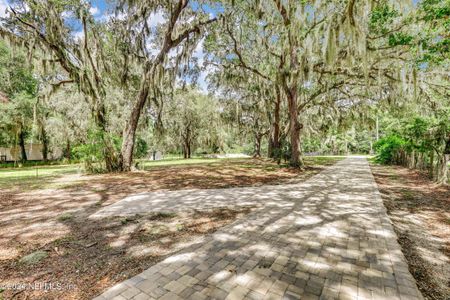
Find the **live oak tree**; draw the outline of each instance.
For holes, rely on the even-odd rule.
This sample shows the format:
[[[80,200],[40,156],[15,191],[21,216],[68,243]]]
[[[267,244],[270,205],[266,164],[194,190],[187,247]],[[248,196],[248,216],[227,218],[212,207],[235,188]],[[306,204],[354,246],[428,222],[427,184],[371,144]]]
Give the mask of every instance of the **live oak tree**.
[[[123,170],[130,170],[132,166],[132,160],[136,131],[140,116],[149,97],[157,101],[175,79],[178,73],[186,69],[191,55],[202,36],[204,30],[207,25],[216,21],[216,17],[211,17],[202,11],[203,1],[196,1],[195,6],[188,0],[180,0],[176,1],[123,1],[119,7],[119,14],[124,21],[118,20],[112,24],[121,24],[118,28],[120,45],[123,53],[123,76],[125,83],[127,79],[128,69],[133,62],[143,65],[136,99],[131,106],[131,113],[123,134],[123,140],[121,154]],[[165,22],[154,29],[150,25],[152,17],[156,13],[163,14]],[[169,59],[169,53],[174,55]]]
[[[217,136],[218,127],[221,127],[219,116],[218,106],[215,99],[203,94],[191,87],[187,87],[176,90],[174,95],[166,100],[163,110],[163,129],[164,133],[173,138],[172,142],[173,148],[177,149],[181,148],[184,158],[191,158],[196,147],[209,147],[213,148],[217,146],[213,144],[218,141]]]
[[[4,42],[0,42],[0,90],[4,98],[0,105],[0,128],[2,132],[1,138],[6,146],[14,146],[13,149],[20,148],[18,155],[22,161],[27,161],[27,156],[25,148],[25,144],[28,137],[33,134],[33,125],[36,125],[37,112],[42,108],[37,102],[37,82],[32,73],[30,67],[27,63],[25,53],[19,49],[13,49]]]
[[[301,132],[314,115],[310,115],[310,111],[318,111],[318,117],[334,117],[338,119],[341,110],[358,110],[366,104],[376,105],[381,101],[396,102],[407,101],[411,95],[423,95],[425,88],[417,85],[420,70],[414,68],[410,32],[418,32],[414,22],[417,11],[410,2],[374,1],[278,1],[262,0],[256,1],[231,2],[226,8],[226,23],[221,26],[217,25],[216,32],[207,39],[209,50],[214,54],[210,62],[217,67],[224,77],[239,71],[261,77],[264,86],[272,86],[275,92],[282,91],[288,107],[291,156],[291,166],[302,165],[299,145]]]
[[[11,138],[13,146],[14,144],[13,150],[18,146],[21,151],[15,155],[20,157],[21,162],[28,160],[25,148],[26,139],[27,139],[31,132],[31,124],[33,124],[33,115],[34,99],[31,95],[22,92],[9,99],[9,103],[3,104],[0,109],[1,116],[0,125],[1,130],[9,131]]]
[[[186,0],[170,1],[118,1],[112,16],[107,21],[95,19],[90,10],[90,5],[83,1],[72,0],[32,1],[15,1],[10,8],[10,16],[2,25],[2,35],[14,42],[25,44],[33,53],[39,50],[42,63],[58,64],[64,71],[54,84],[55,88],[65,84],[75,83],[89,102],[94,120],[104,145],[103,155],[105,159],[106,169],[110,171],[120,170],[127,171],[132,168],[132,158],[137,126],[143,109],[149,98],[156,99],[160,98],[161,90],[175,80],[179,67],[188,64],[189,57],[201,36],[203,27],[216,20],[200,10],[203,2],[197,1],[195,5]],[[123,132],[123,141],[120,153],[116,152],[111,139],[105,99],[110,86],[119,83],[126,87],[133,79],[138,87],[133,99],[130,99],[130,113]],[[154,29],[150,24],[155,14],[163,14],[165,22]],[[82,31],[81,38],[76,37],[73,28],[80,27]],[[168,58],[170,51],[174,51],[175,58]],[[127,88],[123,88],[125,93],[133,95]],[[107,55],[112,55],[117,59],[108,59]]]
[[[291,166],[302,166],[300,136],[304,125],[300,121],[305,108],[316,100],[318,96],[345,84],[362,85],[369,85],[370,74],[367,45],[369,2],[362,2],[357,7],[353,1],[343,2],[334,1],[311,3],[304,1],[274,1],[265,0],[230,3],[225,25],[219,28],[217,33],[210,38],[210,47],[215,55],[213,63],[226,68],[239,68],[260,77],[269,85],[273,87],[275,102],[274,115],[277,116],[279,99],[286,98],[289,120],[290,162]],[[319,105],[332,103],[323,101]],[[233,26],[239,23],[239,27]],[[360,78],[366,78],[365,82]]]
[[[17,44],[22,44],[29,49],[31,55],[35,57],[43,64],[57,64],[63,71],[55,78],[54,87],[56,88],[74,82],[90,104],[91,112],[100,133],[100,137],[104,145],[104,157],[107,170],[112,171],[119,168],[119,160],[114,150],[108,134],[108,120],[105,105],[105,97],[108,78],[103,76],[111,70],[104,56],[104,44],[100,36],[100,30],[89,10],[90,6],[86,3],[81,1],[14,1],[9,10],[9,17],[2,24],[1,32],[4,37]],[[83,38],[75,38],[73,27],[80,26],[83,31]]]
[[[89,104],[84,101],[80,101],[78,100],[84,96],[73,86],[65,86],[54,93],[47,100],[47,106],[52,113],[46,119],[46,129],[50,144],[62,150],[64,158],[69,160],[75,158],[72,157],[73,147],[82,144],[89,143],[87,134],[89,130],[91,121],[89,117]]]
[[[75,0],[29,1],[11,1],[10,13],[0,24],[2,36],[16,46],[28,48],[28,59],[34,67],[33,74],[39,81],[39,98],[50,104],[52,113],[42,118],[45,131],[50,132],[50,140],[56,143],[102,144],[102,158],[108,171],[132,169],[136,136],[152,139],[153,128],[162,125],[178,130],[165,130],[163,138],[179,148],[182,143],[187,157],[195,145],[205,145],[217,151],[234,143],[253,143],[256,156],[261,153],[260,146],[267,141],[269,157],[290,156],[290,165],[302,166],[301,151],[311,149],[320,141],[324,148],[349,149],[360,137],[355,134],[355,127],[368,133],[367,140],[373,141],[378,117],[386,114],[402,118],[404,124],[414,124],[416,117],[427,121],[427,130],[414,135],[402,130],[411,147],[403,150],[409,165],[425,165],[439,182],[445,182],[450,143],[448,128],[449,1],[424,0],[417,4],[406,1],[355,1],[351,0],[335,1],[252,0],[240,1],[113,1],[103,16],[94,16],[88,2]],[[185,123],[178,110],[197,114],[182,105],[192,104],[190,91],[179,89],[183,82],[190,81],[196,61],[191,57],[200,41],[204,41],[206,63],[210,72],[211,91],[220,101],[207,102],[221,112],[222,122],[215,123],[218,130],[200,131],[195,140],[186,128],[168,125]],[[61,136],[55,133],[65,121],[79,130],[69,130]],[[380,136],[388,133],[382,121]],[[433,146],[429,149],[422,148],[423,140]],[[93,126],[96,132],[93,142],[90,138]],[[64,111],[72,104],[73,115]],[[91,118],[86,117],[86,108],[91,112]],[[398,115],[401,110],[411,118]],[[308,143],[302,146],[302,138]]]
[[[416,46],[412,48],[415,52],[416,69],[421,70],[420,89],[423,93],[426,100],[425,104],[431,111],[429,112],[433,118],[428,134],[431,138],[430,145],[434,148],[430,154],[430,172],[438,183],[443,184],[449,184],[450,177],[448,167],[450,160],[450,77],[448,72],[450,63],[450,35],[448,34],[450,30],[450,1],[424,0],[420,5],[416,19],[419,27],[411,36],[411,45]],[[433,159],[434,153],[438,154],[437,161],[436,172],[434,172]]]
[[[249,137],[253,145],[253,157],[262,157],[262,149],[263,138],[268,137],[269,146],[273,146],[271,142],[274,135],[269,135],[271,132],[272,110],[272,104],[273,96],[270,88],[265,88],[261,85],[260,78],[253,75],[246,76],[238,70],[229,71],[233,73],[229,73],[225,76],[217,74],[211,79],[220,95],[219,98],[221,103],[222,117],[225,123],[237,130],[234,134],[243,137]],[[279,142],[279,131],[277,135],[276,141]],[[275,151],[273,148],[269,147],[269,151]],[[269,152],[267,156],[271,157]],[[280,120],[276,121],[280,124]]]

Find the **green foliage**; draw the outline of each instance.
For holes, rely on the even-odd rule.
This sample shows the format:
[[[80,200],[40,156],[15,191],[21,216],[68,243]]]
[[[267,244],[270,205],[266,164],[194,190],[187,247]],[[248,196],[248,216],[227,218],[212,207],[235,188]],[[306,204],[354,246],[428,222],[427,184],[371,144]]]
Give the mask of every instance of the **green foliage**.
[[[285,137],[283,137],[280,141],[280,146],[278,149],[274,149],[273,152],[273,158],[280,164],[282,160],[285,162],[289,161],[291,157],[292,150],[291,149],[290,143],[287,141]]]
[[[30,71],[24,50],[10,48],[6,43],[0,42],[0,89],[12,101],[0,109],[0,143],[12,143],[20,130],[33,137],[36,111],[38,78],[40,90],[51,89],[51,117],[41,117],[51,141],[69,152],[71,145],[78,145],[72,150],[75,158],[83,160],[89,172],[103,172],[110,153],[117,158],[121,135],[130,123],[128,117],[139,96],[148,94],[148,101],[136,107],[145,120],[134,117],[138,137],[133,135],[135,157],[144,157],[148,150],[205,154],[227,150],[249,153],[264,152],[275,123],[281,137],[281,148],[276,150],[275,159],[289,159],[296,150],[294,138],[301,137],[303,152],[341,153],[369,153],[374,135],[374,110],[381,111],[394,102],[420,102],[417,109],[423,118],[403,118],[395,130],[383,132],[387,140],[378,147],[384,153],[400,150],[410,153],[441,153],[448,143],[448,117],[435,117],[436,113],[447,101],[450,13],[450,0],[422,0],[417,5],[395,1],[323,1],[319,4],[308,1],[281,1],[280,7],[261,1],[222,1],[219,6],[226,16],[204,30],[197,28],[171,51],[162,44],[173,39],[199,21],[207,21],[209,16],[187,5],[172,33],[167,31],[174,3],[170,1],[130,1],[112,8],[111,15],[121,15],[120,19],[110,18],[100,20],[89,14],[89,2],[77,0],[53,0],[49,1],[22,1],[28,5],[28,10],[18,10],[18,15],[41,30],[39,35],[12,16],[0,25],[1,29],[19,40],[32,52],[33,62],[46,60]],[[209,78],[213,91],[221,100],[205,95],[191,88],[173,89],[173,82],[192,81],[196,62],[191,56],[199,40],[203,40],[205,65],[214,66]],[[154,11],[162,12],[166,19],[156,30],[148,30],[144,23]],[[81,22],[81,15],[87,15],[86,40],[75,38],[72,24]],[[160,62],[155,65],[153,54],[163,49]],[[95,122],[103,132],[88,130],[90,122]],[[298,127],[293,125],[295,120],[302,123],[299,134],[289,135]],[[406,114],[419,115],[408,107],[402,107]],[[144,28],[142,34],[128,28]],[[73,81],[78,91],[70,88],[69,81]],[[299,109],[290,113],[289,107]],[[45,65],[53,67],[50,73]]]
[[[406,45],[410,45],[413,40],[413,36],[400,32],[396,33],[394,33],[389,35],[388,42],[390,46]]]
[[[192,155],[198,149],[200,153],[210,153],[220,148],[221,142],[218,106],[215,99],[201,93],[192,87],[187,87],[189,88],[177,90],[175,94],[167,99],[163,112],[163,120],[164,134],[155,136],[159,141],[152,148],[152,150],[164,150],[164,152],[178,152],[182,149],[183,152],[190,152]]]
[[[425,152],[431,149],[431,144],[429,140],[428,131],[430,130],[431,122],[432,121],[417,117],[413,119],[405,122],[404,123],[403,134],[404,138],[408,141],[407,147],[409,151],[413,150],[417,150],[420,152]]]
[[[1,104],[0,109],[0,128],[1,132],[0,137],[0,142],[6,146],[16,145],[18,143],[17,138],[21,132],[26,139],[30,135],[33,123],[35,105],[37,100],[31,95],[24,91],[13,95],[14,96],[9,99],[9,103]]]
[[[118,136],[105,136],[104,131],[92,129],[88,131],[87,141],[84,143],[76,146],[72,148],[71,156],[83,162],[85,167],[86,171],[90,173],[102,173],[106,171],[105,158],[106,153],[111,150],[106,147],[105,139],[110,139],[107,141],[112,141],[114,150],[116,151],[120,150],[121,140]]]
[[[370,144],[374,137],[373,136],[374,134],[371,130],[363,129],[356,130],[354,126],[348,130],[343,128],[339,130],[336,128],[322,129],[323,131],[321,135],[317,135],[317,134],[309,136],[303,139],[303,153],[315,153],[339,155],[354,154],[369,154],[371,151],[371,146]]]
[[[447,32],[450,32],[450,0],[424,0],[420,2],[418,14],[426,22],[419,33],[419,44],[421,50],[417,59],[419,63],[432,63],[438,65],[447,65],[450,57],[450,37]]]
[[[439,183],[446,183],[448,179],[447,171],[448,157],[450,153],[450,121],[448,110],[435,111],[433,117],[414,116],[406,116],[399,120],[391,119],[388,122],[396,124],[387,131],[387,135],[376,144],[377,156],[375,161],[387,164],[399,164],[414,168],[427,169],[431,177]]]
[[[397,152],[402,149],[406,142],[405,140],[398,136],[394,135],[390,135],[383,138],[376,142],[374,146],[377,153],[376,160],[379,163],[388,164],[395,163],[394,158]]]
[[[30,66],[26,63],[26,58],[22,49],[18,48],[11,49],[4,41],[0,41],[0,91],[5,93],[10,97],[18,93],[22,93],[24,92],[32,96],[36,96],[37,90],[37,82],[32,73]]]
[[[372,11],[370,16],[370,20],[369,27],[371,31],[381,34],[385,34],[389,31],[389,27],[392,23],[395,18],[399,15],[397,11],[386,3],[386,1],[382,1],[380,5],[376,6]]]
[[[38,110],[42,107],[38,105],[36,97],[37,89],[37,83],[26,61],[24,53],[20,48],[16,49],[10,48],[4,41],[0,41],[0,93],[5,96],[5,103],[0,102],[0,145],[10,146],[16,144],[18,134],[22,132],[24,137],[29,136],[34,120],[34,110]]]
[[[450,14],[450,1],[448,0],[422,0],[420,3],[420,7],[425,13],[424,19],[428,21],[430,21],[440,19],[448,19],[448,18]],[[450,20],[447,20],[447,22],[450,22]]]
[[[134,157],[139,158],[145,158],[148,153],[149,148],[147,142],[143,139],[141,137],[137,137],[135,145],[134,153]]]

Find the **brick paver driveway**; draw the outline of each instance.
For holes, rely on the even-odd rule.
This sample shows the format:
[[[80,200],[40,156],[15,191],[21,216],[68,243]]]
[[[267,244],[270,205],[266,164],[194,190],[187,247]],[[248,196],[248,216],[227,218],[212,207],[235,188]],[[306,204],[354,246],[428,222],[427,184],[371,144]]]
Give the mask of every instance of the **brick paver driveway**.
[[[414,280],[409,272],[392,227],[386,213],[369,167],[365,158],[348,158],[302,183],[246,188],[144,194],[125,199],[100,211],[91,217],[97,218],[113,214],[135,213],[146,210],[174,210],[215,206],[224,204],[237,205],[259,204],[260,208],[246,217],[221,229],[201,243],[193,245],[176,255],[171,256],[140,274],[106,291],[97,299],[292,299],[422,299]]]

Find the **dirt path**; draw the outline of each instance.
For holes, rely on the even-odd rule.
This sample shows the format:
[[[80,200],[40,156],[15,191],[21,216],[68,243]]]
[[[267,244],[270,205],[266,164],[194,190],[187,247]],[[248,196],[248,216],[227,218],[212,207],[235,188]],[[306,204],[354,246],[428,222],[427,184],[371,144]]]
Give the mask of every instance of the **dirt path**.
[[[154,299],[202,299],[207,298],[226,299],[280,299],[284,297],[296,299],[384,299],[423,299],[409,271],[367,162],[365,158],[348,158],[303,183],[222,190],[193,191],[162,193],[149,193],[125,199],[90,216],[96,218],[117,214],[153,210],[168,211],[191,206],[195,209],[227,202],[235,203],[257,204],[260,208],[246,217],[222,228],[202,243],[195,244],[155,265],[142,273],[106,291],[97,299]]]

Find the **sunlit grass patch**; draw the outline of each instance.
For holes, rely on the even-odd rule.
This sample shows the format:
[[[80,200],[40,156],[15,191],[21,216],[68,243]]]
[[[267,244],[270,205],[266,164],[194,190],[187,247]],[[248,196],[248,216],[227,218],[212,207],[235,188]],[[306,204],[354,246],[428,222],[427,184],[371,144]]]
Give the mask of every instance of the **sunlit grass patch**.
[[[24,190],[29,190],[54,187],[62,187],[66,184],[62,182],[57,184],[53,184],[53,180],[66,175],[81,173],[82,170],[80,165],[58,165],[54,166],[41,166],[17,168],[10,168],[0,169],[0,188],[5,189],[15,188],[19,187]]]
[[[155,160],[157,161],[149,160],[141,160],[139,161],[139,165],[140,169],[149,169],[153,167],[170,166],[186,165],[195,164],[210,164],[218,162],[219,162],[226,159],[206,158],[192,158],[188,159],[178,158],[167,158],[169,159]]]

